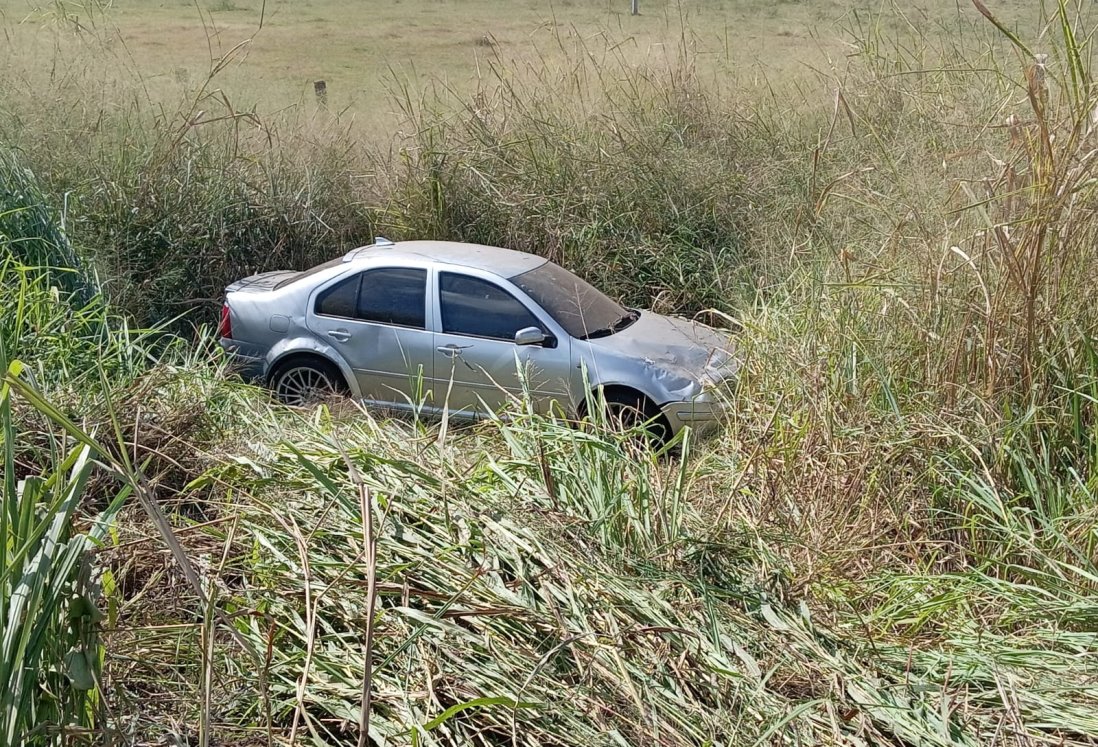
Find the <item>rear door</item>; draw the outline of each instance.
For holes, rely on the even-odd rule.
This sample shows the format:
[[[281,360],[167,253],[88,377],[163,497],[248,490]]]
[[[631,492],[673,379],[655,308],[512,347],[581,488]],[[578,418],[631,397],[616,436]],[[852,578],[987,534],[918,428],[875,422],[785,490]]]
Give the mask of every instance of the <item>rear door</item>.
[[[457,272],[437,272],[439,330],[434,337],[434,397],[439,406],[445,401],[452,413],[464,415],[483,415],[486,409],[497,410],[512,398],[521,398],[523,394],[522,378],[526,379],[528,389],[537,409],[544,411],[552,400],[567,402],[570,356],[567,337],[554,331],[541,317],[509,290],[488,279]],[[515,332],[528,327],[538,327],[549,337],[543,345],[515,345]]]
[[[422,404],[433,375],[433,337],[426,324],[428,312],[427,269],[411,267],[382,267],[363,271],[340,279],[322,288],[314,295],[309,312],[309,327],[342,354],[354,373],[365,401],[406,409]]]

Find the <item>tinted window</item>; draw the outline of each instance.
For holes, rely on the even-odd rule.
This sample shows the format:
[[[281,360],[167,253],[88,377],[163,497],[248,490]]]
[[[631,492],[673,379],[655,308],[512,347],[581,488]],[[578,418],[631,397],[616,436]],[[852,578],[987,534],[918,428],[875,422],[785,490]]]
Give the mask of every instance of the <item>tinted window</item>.
[[[349,318],[353,318],[355,314],[355,309],[361,275],[355,275],[331,286],[321,292],[317,298],[315,308],[317,314]]]
[[[582,339],[594,333],[606,334],[625,327],[631,317],[627,310],[589,284],[563,268],[551,262],[547,262],[534,269],[510,278],[511,282],[524,291],[572,336]]]
[[[396,268],[386,268],[363,272],[356,317],[362,320],[419,328],[425,328],[426,269]]]
[[[443,272],[440,276],[440,293],[442,326],[445,333],[492,338],[513,341],[516,331],[528,327],[542,327],[535,317],[514,297],[494,284],[477,278]]]
[[[356,274],[324,290],[318,295],[315,308],[317,314],[355,319],[425,329],[426,270],[406,268],[384,268]]]

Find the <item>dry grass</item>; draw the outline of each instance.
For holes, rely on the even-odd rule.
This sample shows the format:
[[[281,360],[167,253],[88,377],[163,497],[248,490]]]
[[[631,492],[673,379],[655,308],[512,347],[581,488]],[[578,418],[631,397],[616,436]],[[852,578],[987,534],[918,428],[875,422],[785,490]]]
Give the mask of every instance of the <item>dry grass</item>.
[[[138,106],[102,120],[96,107],[24,146],[47,188],[67,197],[75,246],[93,250],[136,309],[217,292],[224,275],[267,262],[306,262],[319,243],[353,241],[360,230],[483,240],[552,254],[630,300],[680,312],[712,307],[739,319],[743,368],[733,414],[723,434],[663,460],[631,448],[617,434],[580,432],[528,415],[444,435],[435,423],[385,421],[349,407],[295,413],[273,406],[261,391],[225,380],[206,352],[163,351],[157,364],[123,344],[107,347],[113,407],[92,367],[102,339],[79,331],[80,312],[52,302],[34,266],[10,276],[37,279],[39,298],[19,320],[9,354],[33,360],[47,395],[150,461],[145,468],[198,584],[161,547],[166,531],[132,510],[99,558],[107,601],[103,729],[129,738],[211,744],[359,744],[364,681],[371,696],[370,736],[379,744],[1091,744],[1098,740],[1093,654],[1096,630],[1098,327],[1088,281],[1096,273],[1089,6],[1063,6],[1038,27],[980,26],[961,25],[937,39],[914,11],[858,20],[851,65],[819,73],[800,95],[715,85],[695,56],[636,68],[611,52],[532,61],[521,71],[494,57],[492,83],[460,109],[410,91],[393,100],[408,128],[392,149],[366,145],[338,121],[273,123],[252,115],[195,121],[195,111],[230,111],[201,94],[160,119]],[[50,427],[18,399],[27,468],[42,468]],[[141,277],[146,264],[169,269],[200,257],[211,278]],[[363,648],[373,580],[378,591],[370,674]],[[378,544],[371,564],[363,546],[363,517]],[[1049,51],[1042,71],[1031,52]]]
[[[203,84],[211,67],[228,54],[233,60],[216,83],[240,111],[256,108],[265,119],[286,108],[314,109],[313,80],[327,80],[330,110],[356,120],[359,131],[373,137],[391,130],[402,119],[389,94],[394,87],[410,87],[415,96],[442,94],[449,104],[460,103],[492,78],[487,66],[496,57],[515,70],[545,60],[551,68],[568,68],[577,49],[611,49],[630,66],[660,66],[676,59],[685,40],[705,78],[730,78],[754,90],[803,78],[812,69],[831,70],[849,51],[845,30],[881,10],[876,2],[773,3],[725,0],[645,0],[640,17],[629,16],[628,0],[601,0],[597,3],[481,0],[368,0],[347,4],[335,0],[148,3],[136,0],[81,4],[55,3],[31,5],[22,0],[0,1],[0,22],[6,44],[0,53],[14,95],[33,96],[67,78],[82,78],[88,65],[95,69],[84,85],[93,96],[101,87],[106,100],[117,100],[117,86],[133,87],[133,94],[172,107],[189,91]],[[975,19],[973,11],[948,0],[931,0],[875,17],[874,29],[885,35],[950,30],[958,16]],[[998,9],[1009,21],[1031,26],[1038,20],[1032,3],[1011,2]]]

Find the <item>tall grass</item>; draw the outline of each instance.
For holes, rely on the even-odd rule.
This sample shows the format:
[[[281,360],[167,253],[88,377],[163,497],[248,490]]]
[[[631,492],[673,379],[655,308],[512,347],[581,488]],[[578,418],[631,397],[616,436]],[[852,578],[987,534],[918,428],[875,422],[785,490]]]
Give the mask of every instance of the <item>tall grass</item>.
[[[162,537],[171,547],[173,534],[156,503],[148,479],[164,480],[165,465],[178,466],[165,445],[164,427],[183,432],[178,414],[154,405],[167,368],[187,361],[176,340],[162,330],[134,329],[104,301],[84,279],[82,264],[66,265],[72,251],[32,174],[8,159],[0,161],[18,172],[9,180],[19,191],[1,192],[0,215],[9,218],[0,237],[0,294],[5,302],[0,321],[0,451],[3,455],[0,530],[0,743],[7,745],[44,745],[90,743],[103,736],[111,709],[104,696],[102,626],[108,604],[116,604],[110,572],[98,559],[110,541],[115,519],[133,492],[154,523],[161,518]],[[190,570],[189,559],[179,551],[175,560]]]
[[[401,150],[402,160],[388,167],[397,175],[392,194],[378,220],[399,235],[424,235],[505,246],[550,256],[632,303],[690,312],[712,307],[727,308],[743,296],[759,255],[751,229],[773,195],[769,181],[782,180],[787,144],[764,108],[752,110],[713,95],[686,56],[660,68],[632,70],[614,53],[578,45],[573,68],[564,71],[535,62],[519,67],[500,57],[492,60],[486,89],[463,111],[450,112],[403,94],[401,101],[413,135]]]
[[[615,477],[628,472],[654,487],[703,480],[707,464],[634,461],[617,437],[580,433],[551,422],[498,422],[447,441],[413,423],[384,423],[363,412],[286,414],[251,400],[249,433],[229,459],[192,486],[198,491],[221,485],[237,529],[211,531],[206,552],[228,559],[221,572],[234,580],[234,604],[257,613],[238,617],[239,630],[268,654],[258,679],[225,650],[217,692],[223,719],[270,734],[296,733],[299,743],[354,744],[365,658],[361,647],[367,590],[356,482],[346,463],[362,474],[378,518],[376,582],[379,594],[372,678],[371,738],[425,744],[490,744],[509,738],[528,744],[749,744],[851,737],[945,745],[980,744],[1002,727],[1004,697],[1012,714],[1011,738],[1087,743],[1098,695],[1074,654],[1093,643],[1093,633],[1056,629],[1064,608],[1038,610],[1048,599],[1047,585],[993,584],[981,574],[865,580],[864,593],[876,599],[869,620],[804,599],[787,582],[799,576],[777,537],[762,537],[759,523],[714,526],[704,505],[679,505],[672,529],[651,526],[670,517],[657,504],[640,516],[623,511],[640,487]],[[938,583],[951,584],[960,599],[1001,607],[1008,598],[1028,620],[1022,629],[979,626],[960,615],[932,638],[892,639],[888,627],[949,604],[928,594]],[[590,491],[578,490],[569,474],[591,460],[610,474],[591,475]],[[1080,615],[1093,597],[1077,589],[1069,593]],[[150,650],[161,650],[180,634],[162,631]],[[177,718],[196,719],[195,708],[182,706]]]
[[[96,280],[88,273],[65,233],[63,225],[42,200],[40,185],[31,171],[21,164],[13,152],[0,149],[0,245],[3,249],[2,257],[6,263],[16,261],[49,274],[51,280],[69,294],[75,294],[78,303],[87,304],[97,291]]]
[[[151,100],[143,84],[117,82],[127,92],[122,105],[83,69],[69,70],[51,96],[36,96],[33,108],[20,107],[18,95],[0,104],[0,132],[20,149],[21,169],[9,169],[5,177],[12,181],[32,168],[57,205],[66,206],[66,234],[105,279],[103,291],[116,308],[144,327],[189,313],[191,327],[217,304],[226,284],[241,276],[271,269],[309,266],[369,240],[373,232],[368,150],[348,138],[345,127],[328,117],[317,122],[289,117],[290,124],[276,130],[248,112],[240,112],[206,79],[165,110]],[[27,264],[44,265],[49,257],[33,255],[28,246]],[[29,212],[11,214],[29,221],[41,208],[32,205]],[[6,82],[14,92],[30,84],[12,79]],[[57,266],[76,266],[71,250]],[[48,247],[70,247],[68,240],[50,240]],[[91,42],[83,35],[77,45]],[[100,39],[100,49],[111,45]]]
[[[743,373],[725,432],[658,459],[611,434],[578,432],[526,414],[455,433],[427,422],[381,422],[353,407],[288,413],[256,391],[226,382],[198,354],[156,367],[157,376],[109,374],[126,417],[103,411],[90,382],[93,329],[119,330],[119,320],[80,327],[83,306],[55,318],[43,302],[3,319],[6,351],[73,393],[69,412],[122,435],[102,459],[140,452],[171,490],[178,568],[148,544],[164,524],[135,513],[120,528],[127,551],[105,553],[123,599],[104,662],[104,696],[142,739],[191,730],[202,740],[356,744],[365,721],[375,742],[429,744],[1037,743],[1092,744],[1098,731],[1093,678],[1098,367],[1094,311],[1093,110],[1086,7],[1050,4],[1039,35],[1006,26],[980,4],[954,36],[885,40],[871,21],[858,29],[850,66],[812,79],[827,93],[799,98],[725,90],[697,76],[687,54],[674,68],[630,69],[581,48],[572,68],[516,70],[497,58],[490,88],[458,113],[400,94],[408,128],[389,151],[300,129],[235,116],[196,125],[192,98],[176,117],[135,116],[105,136],[64,150],[74,165],[61,169],[46,148],[27,148],[50,190],[70,191],[70,232],[111,277],[105,286],[137,314],[163,316],[214,297],[224,281],[253,270],[311,262],[381,230],[396,238],[432,236],[505,244],[555,257],[630,301],[687,314],[712,307],[738,320]],[[44,299],[55,282],[10,259],[4,281]],[[22,452],[49,475],[48,438]],[[136,423],[153,410],[164,416],[154,439]]]
[[[0,121],[56,195],[65,195],[73,215],[70,231],[109,279],[106,289],[114,302],[144,322],[155,322],[192,308],[209,314],[227,283],[251,272],[316,264],[381,233],[392,238],[438,238],[494,243],[547,255],[570,266],[633,303],[693,311],[713,307],[727,308],[749,288],[754,251],[753,223],[770,208],[769,181],[794,182],[783,173],[794,143],[771,112],[730,106],[710,95],[686,56],[666,67],[629,71],[624,57],[610,53],[598,64],[591,49],[576,48],[576,67],[568,77],[536,64],[523,68],[500,56],[490,61],[481,92],[465,111],[443,110],[448,94],[420,99],[399,86],[393,96],[406,117],[392,138],[367,139],[327,112],[269,117],[239,111],[207,80],[166,113],[132,92],[138,104],[98,100],[91,80],[86,92],[65,89],[58,111],[25,111],[12,101]],[[36,141],[18,136],[36,125],[50,135]],[[88,99],[80,113],[69,112],[69,97]],[[52,125],[63,115],[68,123],[61,133]]]
[[[0,740],[7,745],[67,744],[82,739],[103,720],[104,711],[98,695],[103,652],[99,639],[100,584],[93,560],[93,549],[106,539],[111,522],[127,495],[119,492],[101,513],[81,518],[80,510],[94,466],[88,446],[55,441],[49,445],[50,463],[40,471],[30,471],[16,459],[17,449],[28,435],[15,425],[9,385],[0,386],[0,439],[3,449],[4,480],[0,521],[0,618],[3,622],[0,652]]]
[[[104,497],[102,510],[83,511],[95,465],[90,449],[41,426],[38,413],[24,405],[18,410],[6,376],[0,386],[0,448],[2,452],[2,495],[0,503],[0,740],[5,745],[52,745],[84,740],[104,719],[99,689],[103,651],[99,638],[100,579],[93,559],[126,495],[124,491]],[[104,349],[97,343],[118,333],[108,329],[102,306],[90,296],[96,288],[84,273],[54,215],[46,208],[33,176],[18,165],[8,152],[0,152],[0,290],[5,302],[0,321],[0,369],[7,375],[20,376],[27,360],[36,370],[25,372],[53,385],[86,377],[88,368],[103,371]]]

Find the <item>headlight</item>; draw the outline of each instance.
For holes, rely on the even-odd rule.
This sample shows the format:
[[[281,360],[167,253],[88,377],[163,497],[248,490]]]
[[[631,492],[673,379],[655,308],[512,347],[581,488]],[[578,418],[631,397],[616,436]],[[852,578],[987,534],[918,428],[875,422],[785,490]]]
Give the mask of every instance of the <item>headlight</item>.
[[[664,368],[657,368],[653,370],[656,384],[668,392],[670,398],[685,401],[690,399],[700,393],[705,386],[703,377],[695,378],[680,370],[672,370]]]

